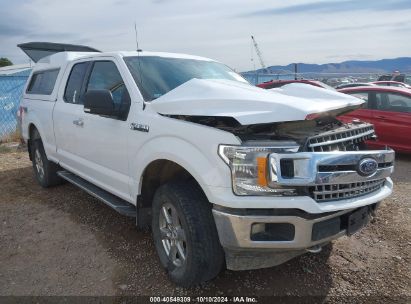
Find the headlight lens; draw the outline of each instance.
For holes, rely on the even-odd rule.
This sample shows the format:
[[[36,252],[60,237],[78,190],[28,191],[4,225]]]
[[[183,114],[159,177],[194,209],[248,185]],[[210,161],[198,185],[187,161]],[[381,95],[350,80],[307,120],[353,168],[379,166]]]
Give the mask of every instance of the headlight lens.
[[[277,152],[295,152],[298,150],[298,146],[283,147],[245,146],[238,146],[220,145],[218,153],[231,169],[233,190],[236,195],[272,195],[277,196],[292,195],[296,195],[296,190],[292,188],[281,187],[280,185],[277,186],[271,182],[269,188],[268,184],[269,166],[268,158],[269,154]]]

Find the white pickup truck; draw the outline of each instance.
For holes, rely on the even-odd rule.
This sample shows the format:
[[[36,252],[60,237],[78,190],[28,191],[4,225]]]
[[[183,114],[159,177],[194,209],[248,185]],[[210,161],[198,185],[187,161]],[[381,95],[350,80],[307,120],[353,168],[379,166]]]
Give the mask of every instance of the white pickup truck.
[[[124,215],[135,217],[138,228],[150,226],[160,262],[168,272],[172,281],[181,286],[190,286],[212,279],[224,268],[240,270],[275,266],[305,252],[319,252],[322,246],[339,237],[353,234],[366,224],[370,214],[392,191],[391,175],[393,171],[394,153],[391,149],[368,150],[366,142],[375,138],[372,125],[359,122],[344,124],[336,119],[337,115],[361,107],[362,100],[330,90],[295,84],[269,91],[252,86],[225,65],[209,59],[188,55],[140,51],[103,53],[87,47],[45,43],[27,43],[19,46],[37,63],[28,81],[21,104],[23,136],[27,142],[36,178],[42,187],[54,186],[66,180],[78,186]]]

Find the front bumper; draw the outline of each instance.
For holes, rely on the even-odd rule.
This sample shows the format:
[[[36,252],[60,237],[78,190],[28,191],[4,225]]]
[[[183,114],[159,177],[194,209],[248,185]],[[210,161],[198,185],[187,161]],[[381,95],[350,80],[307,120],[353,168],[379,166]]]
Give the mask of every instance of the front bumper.
[[[368,206],[370,210],[375,210],[380,201],[392,192],[392,182],[390,178],[386,178],[384,187],[379,190],[356,199],[342,200],[333,202],[334,207],[327,212],[319,213],[309,213],[300,208],[286,208],[286,205],[281,208],[256,208],[250,209],[251,203],[244,209],[222,207],[214,204],[213,213],[220,241],[225,251],[227,268],[233,270],[242,270],[262,268],[276,266],[308,251],[316,250],[333,240],[347,234],[348,217],[355,211]],[[258,233],[258,228],[271,226],[274,234],[267,238],[255,237]],[[315,203],[321,205],[324,203]]]
[[[241,249],[280,249],[291,250],[306,249],[316,245],[326,243],[347,233],[344,226],[338,225],[338,231],[333,228],[328,233],[323,231],[323,237],[318,238],[318,231],[315,231],[316,224],[339,219],[341,222],[341,217],[353,210],[346,210],[323,215],[311,215],[294,209],[281,211],[288,215],[269,215],[274,210],[260,210],[254,214],[251,210],[248,215],[240,215],[224,210],[219,210],[214,207],[213,212],[221,244],[224,248],[237,250]],[[280,230],[272,237],[277,240],[263,240],[253,239],[253,230],[259,224],[282,224]],[[254,215],[263,212],[267,212],[267,215]],[[288,225],[285,228],[284,224]]]

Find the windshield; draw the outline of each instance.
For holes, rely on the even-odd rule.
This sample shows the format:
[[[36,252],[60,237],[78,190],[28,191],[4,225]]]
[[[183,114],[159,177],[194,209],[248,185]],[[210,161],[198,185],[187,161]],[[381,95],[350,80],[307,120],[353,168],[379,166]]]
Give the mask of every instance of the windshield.
[[[125,57],[124,59],[131,73],[143,96],[146,101],[151,101],[163,95],[184,83],[194,78],[201,79],[224,79],[248,83],[246,80],[226,66],[217,62],[201,60],[176,58],[170,58],[154,56],[136,56],[134,57]]]

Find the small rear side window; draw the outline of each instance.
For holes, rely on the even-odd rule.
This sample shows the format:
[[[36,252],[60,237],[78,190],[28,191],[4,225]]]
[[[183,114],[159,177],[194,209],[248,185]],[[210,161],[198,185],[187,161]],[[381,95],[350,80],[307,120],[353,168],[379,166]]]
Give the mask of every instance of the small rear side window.
[[[29,94],[50,95],[53,91],[55,84],[59,71],[59,69],[55,69],[51,70],[47,70],[34,73],[27,89],[27,93]]]
[[[66,87],[64,97],[64,101],[68,103],[78,104],[82,104],[83,86],[84,78],[88,69],[90,62],[83,62],[74,65],[71,71]]]

